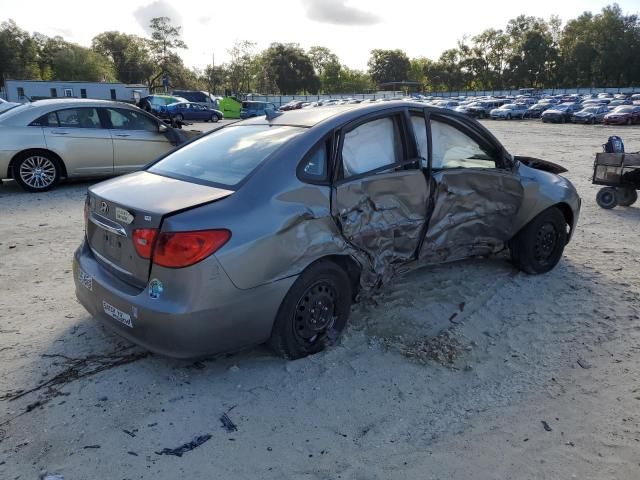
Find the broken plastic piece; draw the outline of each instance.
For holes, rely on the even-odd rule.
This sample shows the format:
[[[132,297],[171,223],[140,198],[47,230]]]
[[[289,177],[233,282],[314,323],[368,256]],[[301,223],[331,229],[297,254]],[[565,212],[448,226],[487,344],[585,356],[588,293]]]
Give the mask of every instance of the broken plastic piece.
[[[192,441],[184,444],[174,449],[165,448],[161,451],[155,453],[159,455],[172,455],[180,457],[185,453],[190,451],[198,447],[206,442],[213,437],[211,434],[206,434],[199,436],[195,437]]]
[[[237,431],[237,427],[233,422],[228,416],[225,412],[220,418],[223,428],[229,433],[236,431]]]

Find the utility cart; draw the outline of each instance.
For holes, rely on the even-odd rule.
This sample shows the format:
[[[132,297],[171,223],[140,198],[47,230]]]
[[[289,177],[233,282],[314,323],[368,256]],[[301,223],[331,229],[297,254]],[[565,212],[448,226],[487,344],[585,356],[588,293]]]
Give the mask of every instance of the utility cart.
[[[597,192],[596,200],[599,206],[606,209],[611,209],[618,205],[623,206],[629,206],[636,202],[638,198],[637,190],[640,189],[640,152],[636,153],[606,153],[597,153],[595,158],[592,184],[605,186]]]

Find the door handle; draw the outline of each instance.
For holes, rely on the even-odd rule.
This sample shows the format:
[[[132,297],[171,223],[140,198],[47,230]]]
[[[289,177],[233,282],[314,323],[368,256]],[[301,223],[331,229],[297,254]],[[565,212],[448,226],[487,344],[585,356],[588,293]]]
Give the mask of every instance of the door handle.
[[[70,132],[58,131],[52,131],[51,133],[55,135],[68,135],[69,133]]]
[[[115,136],[120,137],[128,137],[131,135],[129,134],[115,134]]]

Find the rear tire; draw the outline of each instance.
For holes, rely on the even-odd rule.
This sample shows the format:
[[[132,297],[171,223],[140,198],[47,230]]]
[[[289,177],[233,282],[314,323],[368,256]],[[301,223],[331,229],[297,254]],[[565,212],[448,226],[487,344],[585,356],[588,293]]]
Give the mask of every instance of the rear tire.
[[[617,193],[615,187],[604,187],[599,190],[596,197],[596,201],[599,206],[604,209],[611,209],[615,207],[618,203]]]
[[[294,283],[283,300],[276,317],[268,345],[277,354],[288,359],[297,359],[320,352],[338,339],[345,326],[350,313],[352,290],[350,279],[344,270],[331,261],[320,261],[307,268]]]
[[[538,274],[545,273],[554,268],[561,258],[567,239],[567,226],[564,216],[560,210],[555,207],[551,207],[541,213],[529,222],[509,243],[512,261],[516,267],[529,274]]]
[[[59,160],[49,153],[42,152],[36,153],[29,153],[21,155],[14,164],[13,171],[13,177],[20,186],[25,190],[31,192],[42,192],[47,191],[56,186],[59,181],[62,169]]]
[[[637,191],[635,189],[628,187],[621,187],[616,189],[617,201],[618,205],[623,206],[630,206],[637,201],[638,197]]]
[[[511,120],[512,118],[511,114],[507,114],[506,117],[507,120]]]

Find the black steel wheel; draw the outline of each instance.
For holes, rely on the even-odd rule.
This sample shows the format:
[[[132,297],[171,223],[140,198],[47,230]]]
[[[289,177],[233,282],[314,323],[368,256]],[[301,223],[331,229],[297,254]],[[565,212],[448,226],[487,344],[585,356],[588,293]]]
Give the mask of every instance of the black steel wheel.
[[[636,202],[638,198],[638,195],[636,190],[630,187],[621,187],[616,189],[617,201],[618,205],[623,206],[630,206]]]
[[[307,268],[294,283],[283,300],[277,315],[268,344],[278,354],[289,359],[295,359],[317,353],[336,341],[344,328],[349,315],[352,297],[352,289],[350,280],[347,274],[340,266],[330,261],[320,261]]]
[[[604,187],[599,190],[596,197],[596,201],[598,205],[602,208],[607,209],[611,209],[615,207],[618,203],[618,196],[615,187]]]
[[[563,214],[557,207],[551,207],[541,213],[529,222],[509,243],[512,261],[519,269],[531,274],[538,274],[545,273],[553,269],[560,259],[567,241],[567,224]]]

